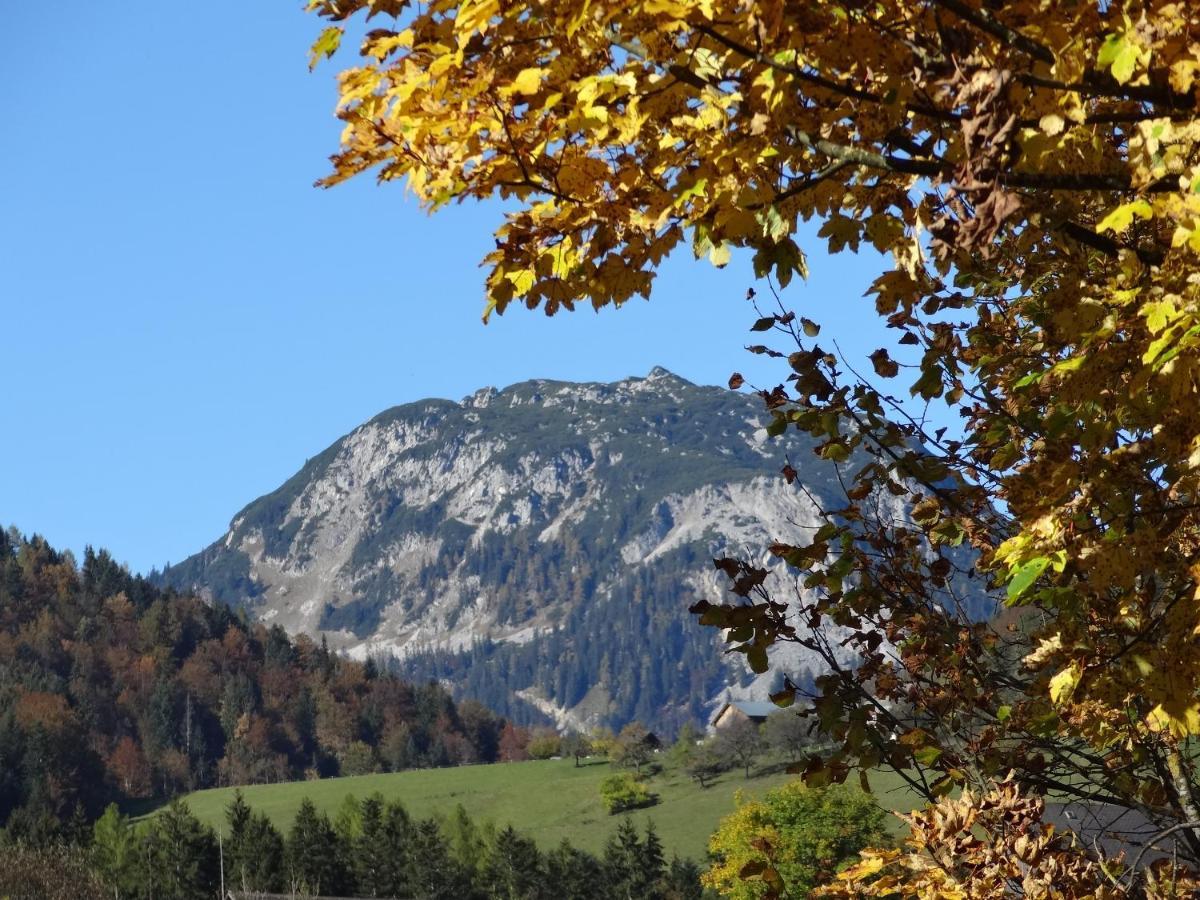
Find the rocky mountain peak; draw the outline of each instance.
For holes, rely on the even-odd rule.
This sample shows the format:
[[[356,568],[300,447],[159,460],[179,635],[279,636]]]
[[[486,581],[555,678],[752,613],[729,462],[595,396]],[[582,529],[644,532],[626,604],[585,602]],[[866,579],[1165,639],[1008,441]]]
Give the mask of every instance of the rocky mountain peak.
[[[804,434],[767,440],[758,397],[694,384],[657,366],[646,376],[608,384],[537,380],[478,391],[461,401],[425,400],[389,409],[332,444],[283,485],[239,511],[221,540],[163,574],[167,583],[245,608],[262,621],[327,639],[330,645],[359,658],[378,655],[519,718],[619,726],[633,717],[664,728],[704,719],[712,703],[732,692],[761,698],[770,686],[721,654],[718,634],[695,625],[686,608],[697,599],[723,597],[725,587],[710,559],[727,551],[763,554],[771,539],[802,539],[814,515],[810,499],[838,490],[832,465],[816,459]],[[785,485],[778,473],[786,455],[800,471],[806,491]],[[801,680],[814,662],[795,655],[778,668]]]

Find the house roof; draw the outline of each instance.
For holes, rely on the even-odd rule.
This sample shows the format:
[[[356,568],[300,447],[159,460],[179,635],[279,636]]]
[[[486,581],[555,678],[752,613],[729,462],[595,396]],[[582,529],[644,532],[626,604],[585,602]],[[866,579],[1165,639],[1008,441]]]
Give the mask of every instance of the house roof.
[[[778,709],[775,704],[769,701],[757,701],[731,700],[720,708],[718,716],[729,706],[733,706],[749,718],[765,718]]]

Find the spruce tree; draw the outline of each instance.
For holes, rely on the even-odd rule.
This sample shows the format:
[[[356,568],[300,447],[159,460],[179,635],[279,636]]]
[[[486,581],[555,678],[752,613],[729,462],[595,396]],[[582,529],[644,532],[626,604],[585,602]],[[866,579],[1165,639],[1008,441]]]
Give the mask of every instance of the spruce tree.
[[[264,813],[255,813],[249,822],[246,840],[247,844],[246,889],[264,891],[282,891],[286,886],[286,853],[283,837]]]
[[[302,802],[288,836],[287,849],[292,888],[316,894],[336,894],[345,887],[345,868],[339,852],[340,842],[327,816],[318,813],[312,802],[306,797]]]
[[[377,888],[380,897],[407,897],[412,893],[409,887],[409,865],[413,825],[401,802],[393,801],[384,806],[379,834],[375,838],[378,848],[375,854],[377,862]]]
[[[461,900],[471,889],[469,873],[454,860],[436,822],[432,820],[423,820],[413,828],[406,869],[410,894],[416,900]]]
[[[394,840],[385,817],[385,808],[382,796],[376,792],[363,800],[359,806],[358,831],[351,844],[350,861],[356,891],[359,896],[370,897],[387,897],[395,895],[402,886],[395,883],[393,859],[399,854],[404,854],[403,841]]]
[[[644,842],[639,836],[636,828],[627,817],[620,824],[605,846],[604,869],[611,896],[620,900],[660,900],[662,893],[661,877],[663,873],[663,861],[662,846],[652,825],[648,825]]]
[[[177,798],[154,820],[154,826],[147,835],[146,853],[148,864],[147,880],[153,885],[153,897],[169,897],[173,900],[210,900],[217,890],[219,873],[218,850],[215,834],[192,815],[187,806]]]
[[[541,856],[533,841],[520,835],[509,825],[497,834],[488,854],[481,877],[483,889],[488,897],[503,900],[534,900],[545,895],[544,873]]]
[[[606,877],[604,868],[595,857],[574,847],[565,838],[558,847],[545,855],[546,883],[554,888],[554,895],[575,900],[607,900],[609,895],[605,890]]]
[[[239,788],[225,810],[226,819],[228,827],[228,837],[224,844],[223,851],[226,884],[244,888],[248,887],[248,869],[251,858],[248,843],[249,829],[253,813]]]
[[[691,860],[674,856],[663,875],[662,882],[664,900],[703,900],[704,889],[700,882],[701,868]]]

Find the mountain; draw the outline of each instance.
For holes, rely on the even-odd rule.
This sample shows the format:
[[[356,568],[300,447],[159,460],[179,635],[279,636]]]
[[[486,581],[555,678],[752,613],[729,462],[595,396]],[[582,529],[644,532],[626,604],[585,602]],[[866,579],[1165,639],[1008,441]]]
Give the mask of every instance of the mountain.
[[[163,583],[245,609],[261,621],[316,636],[356,658],[392,656],[407,676],[440,678],[460,697],[472,697],[521,722],[551,720],[561,726],[621,725],[634,718],[662,730],[706,719],[714,703],[731,695],[763,698],[771,684],[721,652],[720,634],[697,625],[686,609],[698,599],[728,596],[712,557],[747,552],[762,559],[771,539],[803,541],[816,498],[840,497],[834,466],[815,457],[808,436],[796,433],[769,440],[759,397],[692,383],[658,367],[646,375],[608,384],[537,380],[478,392],[458,403],[433,399],[391,408],[337,441],[276,490],[239,511],[221,540],[162,574]],[[790,646],[775,666],[803,682],[817,663]],[[787,460],[799,471],[798,483],[788,487],[778,473]]]

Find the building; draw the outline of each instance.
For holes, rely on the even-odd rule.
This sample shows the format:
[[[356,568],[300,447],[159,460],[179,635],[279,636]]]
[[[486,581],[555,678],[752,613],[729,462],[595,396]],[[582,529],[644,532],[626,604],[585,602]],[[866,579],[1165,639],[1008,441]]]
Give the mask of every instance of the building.
[[[715,731],[727,727],[735,722],[747,720],[760,724],[766,721],[767,717],[778,709],[771,701],[756,701],[732,700],[723,704],[710,721],[710,730]]]

